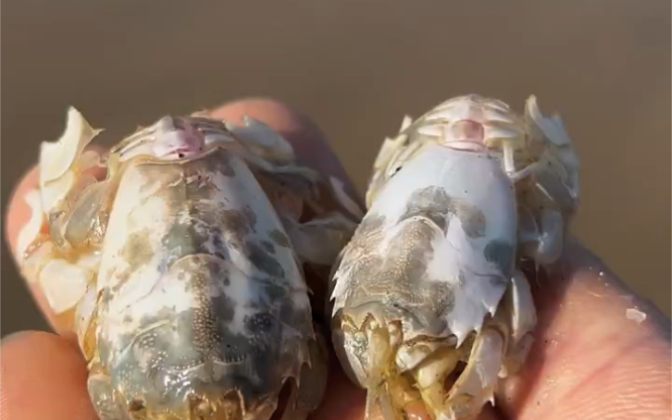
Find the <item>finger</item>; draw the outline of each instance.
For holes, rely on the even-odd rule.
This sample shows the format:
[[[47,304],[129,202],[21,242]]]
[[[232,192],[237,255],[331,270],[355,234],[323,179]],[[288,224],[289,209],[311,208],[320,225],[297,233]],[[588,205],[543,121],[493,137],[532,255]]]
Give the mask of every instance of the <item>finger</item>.
[[[622,283],[598,258],[576,243],[570,243],[567,248],[566,257],[557,273],[546,279],[540,279],[539,284],[531,282],[538,311],[538,325],[535,335],[535,343],[521,373],[504,384],[498,395],[499,408],[511,418],[522,420],[542,418],[546,419],[593,418],[597,419],[670,418],[670,322],[654,305],[637,296]]]
[[[96,416],[86,391],[86,366],[77,348],[73,343],[53,334],[42,332],[26,332],[8,336],[3,340],[0,349],[2,356],[0,363],[0,417],[4,420],[70,420],[74,419],[95,420]]]

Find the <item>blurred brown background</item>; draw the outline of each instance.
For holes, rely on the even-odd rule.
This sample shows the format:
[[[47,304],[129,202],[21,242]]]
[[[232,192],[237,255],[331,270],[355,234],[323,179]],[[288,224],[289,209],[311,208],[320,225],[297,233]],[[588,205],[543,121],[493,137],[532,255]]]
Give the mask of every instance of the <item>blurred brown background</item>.
[[[18,177],[36,160],[39,142],[57,138],[64,126],[66,106],[76,105],[93,125],[108,128],[108,135],[121,135],[166,113],[183,113],[249,95],[274,96],[308,112],[324,130],[359,188],[363,190],[375,153],[384,136],[395,134],[405,112],[416,116],[451,96],[472,92],[498,97],[521,109],[528,94],[538,94],[542,112],[560,111],[577,146],[582,165],[582,207],[573,230],[640,292],[653,299],[665,312],[670,313],[670,0],[514,1],[384,0],[299,0],[276,2],[168,1],[2,0],[2,199],[4,205]],[[3,242],[2,255],[2,335],[26,328],[46,328],[23,286]]]

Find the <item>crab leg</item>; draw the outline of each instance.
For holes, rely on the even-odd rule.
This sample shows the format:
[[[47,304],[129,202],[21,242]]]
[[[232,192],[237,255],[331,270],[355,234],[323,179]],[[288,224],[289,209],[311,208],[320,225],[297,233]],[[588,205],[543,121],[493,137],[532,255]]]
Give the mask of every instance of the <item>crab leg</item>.
[[[446,397],[445,381],[447,377],[455,368],[460,358],[459,351],[454,348],[445,347],[438,350],[432,355],[430,359],[423,361],[419,368],[414,372],[414,376],[426,407],[437,417],[441,413]]]
[[[517,270],[512,278],[509,290],[509,295],[511,310],[511,325],[512,329],[511,334],[514,343],[518,343],[523,337],[533,329],[536,324],[537,320],[533,297],[530,288],[529,284],[525,276],[521,271]]]
[[[521,224],[519,236],[520,243],[524,246],[525,254],[531,258],[538,264],[546,265],[555,262],[560,257],[564,244],[564,221],[561,212],[552,208],[542,208],[540,211],[540,225],[538,226],[533,220],[531,215],[527,213],[521,215]]]
[[[76,329],[85,331],[93,313],[92,304],[86,305],[75,314],[74,309],[84,299],[91,302],[90,291],[97,273],[99,258],[97,253],[106,229],[108,208],[114,195],[114,180],[99,181],[96,174],[101,159],[96,152],[83,150],[101,130],[92,128],[75,109],[71,107],[65,131],[58,141],[43,144],[39,164],[40,175],[39,188],[28,193],[25,199],[32,211],[31,221],[22,229],[19,238],[19,256],[22,272],[28,281],[38,283],[54,313],[69,324],[74,320]]]
[[[373,414],[379,410],[385,420],[403,420],[407,419],[405,407],[420,398],[402,377],[395,374],[391,374],[390,369],[394,369],[393,365],[394,355],[396,349],[392,342],[393,338],[386,327],[377,327],[370,325],[365,329],[368,340],[368,364],[372,369],[370,373],[367,390],[367,399],[365,413],[365,419],[377,418]]]
[[[264,123],[254,118],[247,116],[243,116],[243,125],[236,125],[225,121],[226,128],[234,134],[242,143],[264,159],[275,164],[285,164],[293,162],[295,158],[293,147],[283,136]]]
[[[493,395],[501,363],[504,356],[504,341],[500,333],[492,328],[485,328],[475,339],[473,350],[470,355],[462,355],[459,349],[445,347],[437,352],[428,360],[415,370],[414,375],[426,407],[436,420],[453,420],[470,419],[478,413],[486,402],[493,400]],[[461,356],[468,356],[468,364],[448,394],[445,385],[445,381],[455,368],[460,359],[467,358]]]
[[[130,418],[126,413],[122,404],[117,397],[112,386],[109,374],[105,373],[99,363],[95,362],[90,367],[90,373],[87,382],[87,389],[92,398],[93,405],[97,415],[102,420],[129,420]]]
[[[356,223],[337,213],[333,213],[332,215],[300,224],[293,221],[287,218],[283,219],[284,224],[293,246],[299,257],[308,263],[322,265],[330,265],[335,260],[339,253],[347,243],[356,227]]]
[[[292,165],[288,165],[278,166],[273,164],[261,157],[245,150],[240,152],[243,159],[245,159],[249,165],[273,174],[280,175],[286,174],[287,175],[297,175],[312,181],[317,181],[319,177],[318,173],[312,169],[307,167]]]
[[[518,371],[525,360],[534,341],[530,333],[531,333],[537,321],[536,311],[533,298],[528,281],[522,272],[517,270],[512,279],[508,290],[506,304],[509,310],[504,312],[509,314],[508,324],[510,325],[511,340],[509,343],[506,357],[499,375],[501,377],[506,377]]]
[[[322,332],[319,327],[315,324],[316,336],[316,341],[310,343],[310,363],[303,366],[297,386],[293,387],[288,403],[281,420],[305,420],[311,412],[317,408],[323,399],[327,381],[325,379],[328,375],[328,354],[325,340]]]
[[[504,170],[514,184],[529,176],[540,167],[540,162],[535,162],[527,166],[520,170],[516,170],[514,159],[514,145],[508,142],[504,142],[502,145]]]
[[[486,402],[493,401],[493,396],[499,372],[504,356],[504,340],[500,332],[487,326],[477,335],[466,367],[452,388],[447,398],[444,402],[444,410],[436,419],[443,420],[453,420],[470,419],[478,414]]]
[[[100,206],[105,204],[107,200],[100,200],[100,193],[107,194],[106,188],[96,188],[104,185],[100,183],[91,185],[81,194],[72,206],[60,206],[48,213],[43,212],[33,192],[25,198],[34,213],[31,219],[21,232],[19,249],[23,273],[30,282],[38,282],[51,308],[56,315],[65,314],[71,311],[85,295],[89,286],[93,282],[97,271],[98,255],[89,249],[102,239],[105,223],[103,210]],[[44,232],[44,224],[47,218],[51,218],[51,225],[48,232]]]

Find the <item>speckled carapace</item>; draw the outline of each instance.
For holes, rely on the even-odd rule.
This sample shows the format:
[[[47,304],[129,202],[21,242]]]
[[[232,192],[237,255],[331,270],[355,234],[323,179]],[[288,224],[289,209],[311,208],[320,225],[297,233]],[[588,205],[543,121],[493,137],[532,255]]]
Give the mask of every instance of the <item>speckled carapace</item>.
[[[367,193],[368,210],[351,241],[342,252],[333,271],[328,314],[332,318],[333,340],[340,362],[352,380],[368,390],[367,419],[373,419],[373,411],[381,411],[386,420],[425,418],[448,420],[472,420],[478,415],[485,403],[492,401],[498,378],[513,374],[526,358],[537,316],[527,279],[520,268],[520,259],[529,258],[541,266],[555,263],[562,247],[567,226],[578,204],[577,159],[559,117],[544,118],[539,112],[534,96],[528,100],[523,117],[516,114],[503,102],[470,94],[448,100],[415,121],[405,117],[398,137],[385,140],[377,157]]]
[[[238,126],[200,116],[168,116],[122,140],[103,156],[83,149],[98,134],[75,109],[70,109],[66,131],[59,141],[42,145],[39,189],[27,197],[35,214],[21,234],[21,266],[26,278],[39,284],[54,311],[71,320],[89,367],[88,389],[100,420],[268,420],[281,405],[283,419],[303,419],[321,403],[327,378],[327,354],[319,326],[314,323],[304,269],[307,265],[323,266],[324,273],[353,233],[361,213],[340,188],[340,183],[298,163],[291,145],[263,123],[247,118]],[[92,166],[107,169],[106,179],[89,177]],[[287,401],[278,402],[283,387],[288,388]]]

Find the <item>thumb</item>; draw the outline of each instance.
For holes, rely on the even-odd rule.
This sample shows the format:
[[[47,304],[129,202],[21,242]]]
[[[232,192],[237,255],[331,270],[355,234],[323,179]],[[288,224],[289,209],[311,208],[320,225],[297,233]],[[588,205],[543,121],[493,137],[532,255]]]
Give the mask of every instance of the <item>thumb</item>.
[[[541,419],[671,419],[670,320],[651,303],[636,295],[621,281],[592,253],[576,243],[569,243],[557,272],[546,278],[531,282],[538,313],[538,325],[535,334],[535,343],[521,373],[505,382],[499,392],[499,408],[510,418],[521,420]]]

